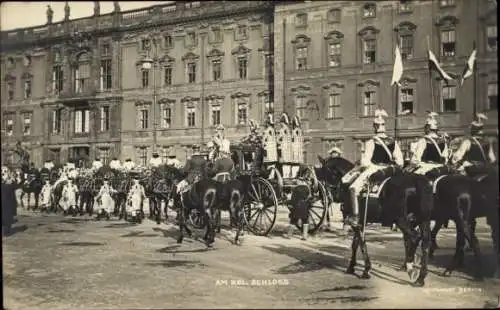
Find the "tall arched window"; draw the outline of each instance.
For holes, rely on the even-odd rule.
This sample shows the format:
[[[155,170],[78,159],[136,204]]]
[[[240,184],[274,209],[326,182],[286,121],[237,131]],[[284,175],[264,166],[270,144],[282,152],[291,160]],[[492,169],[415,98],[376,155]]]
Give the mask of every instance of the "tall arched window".
[[[82,93],[86,91],[90,85],[90,58],[88,53],[84,52],[78,55],[75,70],[74,72],[75,90],[76,93]]]

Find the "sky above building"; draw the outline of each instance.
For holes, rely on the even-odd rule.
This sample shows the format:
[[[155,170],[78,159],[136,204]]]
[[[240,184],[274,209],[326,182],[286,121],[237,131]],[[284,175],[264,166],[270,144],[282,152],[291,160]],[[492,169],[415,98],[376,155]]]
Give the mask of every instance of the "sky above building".
[[[53,18],[53,22],[58,22],[64,20],[64,10],[65,2],[21,1],[14,2],[4,1],[0,4],[0,25],[2,31],[20,28],[45,25],[47,21],[47,17],[46,12],[49,4],[54,12]],[[90,1],[85,1],[79,2],[73,1],[69,1],[70,11],[70,19],[92,16],[94,8],[94,2]],[[141,1],[123,2],[119,1],[121,11],[131,10],[155,5],[168,3],[173,1]],[[113,11],[113,1],[100,1],[100,9],[102,15]]]

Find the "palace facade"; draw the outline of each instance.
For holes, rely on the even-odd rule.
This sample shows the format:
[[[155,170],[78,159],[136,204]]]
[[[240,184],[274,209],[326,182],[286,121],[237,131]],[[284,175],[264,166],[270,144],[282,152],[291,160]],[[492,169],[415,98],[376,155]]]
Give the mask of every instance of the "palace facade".
[[[436,1],[373,2],[364,1],[308,1],[278,2],[256,1],[220,1],[176,2],[137,10],[121,12],[117,1],[113,13],[100,14],[99,4],[95,1],[94,16],[71,20],[68,6],[63,22],[53,23],[50,11],[46,25],[2,32],[1,72],[2,162],[11,161],[4,151],[12,149],[16,141],[23,141],[36,165],[48,158],[61,162],[73,159],[88,161],[98,156],[106,162],[113,157],[134,159],[138,164],[146,164],[154,149],[164,156],[173,151],[181,161],[188,155],[191,145],[207,142],[218,123],[224,124],[229,140],[236,141],[248,133],[247,119],[263,122],[267,113],[274,113],[277,121],[282,111],[301,116],[306,136],[305,157],[309,163],[316,163],[316,154],[322,154],[334,144],[341,147],[348,158],[359,158],[361,142],[372,133],[372,112],[380,105],[393,117],[397,104],[404,115],[398,117],[397,131],[406,146],[422,132],[426,110],[439,111],[441,128],[452,135],[462,135],[467,132],[474,110],[488,114],[487,131],[493,135],[497,133],[497,56],[496,7],[493,1]],[[461,88],[456,82],[444,84],[434,75],[430,78],[427,66],[427,45],[432,50],[447,72],[461,74],[475,41],[477,48],[477,76],[466,80]],[[396,42],[400,44],[404,60],[404,75],[400,89],[390,86]],[[396,129],[392,118],[386,121],[389,133]]]

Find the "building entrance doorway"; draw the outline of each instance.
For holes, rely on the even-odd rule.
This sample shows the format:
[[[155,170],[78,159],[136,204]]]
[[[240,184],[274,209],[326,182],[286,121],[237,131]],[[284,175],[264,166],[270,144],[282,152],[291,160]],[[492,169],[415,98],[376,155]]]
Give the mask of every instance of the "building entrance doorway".
[[[89,160],[90,148],[88,147],[74,147],[69,149],[69,160],[75,163],[76,167],[81,168],[87,168],[89,165]]]

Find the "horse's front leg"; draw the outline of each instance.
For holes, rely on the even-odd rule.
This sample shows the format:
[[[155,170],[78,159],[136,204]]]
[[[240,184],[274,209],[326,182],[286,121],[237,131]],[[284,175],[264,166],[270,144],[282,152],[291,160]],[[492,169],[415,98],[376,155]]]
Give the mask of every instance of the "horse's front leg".
[[[435,250],[439,248],[436,241],[437,235],[444,223],[445,222],[441,220],[437,220],[436,219],[435,224],[430,234],[430,242],[429,257],[431,260],[434,256],[434,254]]]
[[[35,207],[34,207],[36,211],[38,209],[39,205],[40,192],[35,192],[34,195],[35,203]]]
[[[364,268],[363,272],[361,276],[362,279],[369,279],[370,277],[369,272],[371,269],[371,262],[369,257],[365,238],[364,237],[361,232],[361,231],[359,227],[358,231],[360,242],[360,247],[364,260]]]
[[[359,246],[360,238],[359,228],[352,228],[354,231],[353,238],[351,246],[351,259],[348,267],[346,271],[346,273],[351,274],[355,274],[356,258],[357,254],[357,250]]]
[[[240,237],[240,235],[243,236],[243,231],[245,222],[244,219],[244,212],[242,206],[240,205],[236,211],[236,217],[237,221],[236,226],[237,224],[237,229],[234,242],[235,245],[241,244]]]
[[[179,236],[177,240],[177,243],[180,244],[182,243],[184,236],[184,229],[188,228],[186,226],[185,220],[186,216],[185,206],[181,205],[179,207],[178,219],[179,229]]]
[[[475,234],[475,227],[476,223],[474,219],[474,221],[470,223],[465,223],[464,230],[465,237],[473,251],[476,259],[476,279],[480,280],[483,279],[482,256],[478,240]]]
[[[214,208],[209,208],[205,212],[204,217],[206,221],[207,225],[206,226],[206,233],[204,238],[206,243],[207,247],[213,247],[214,241],[215,243],[215,238],[217,222],[217,210],[212,209]]]
[[[420,274],[414,284],[416,286],[423,287],[425,284],[425,279],[427,275],[428,271],[428,258],[429,260],[428,252],[430,244],[430,221],[425,221],[420,225],[421,239],[421,267]]]

